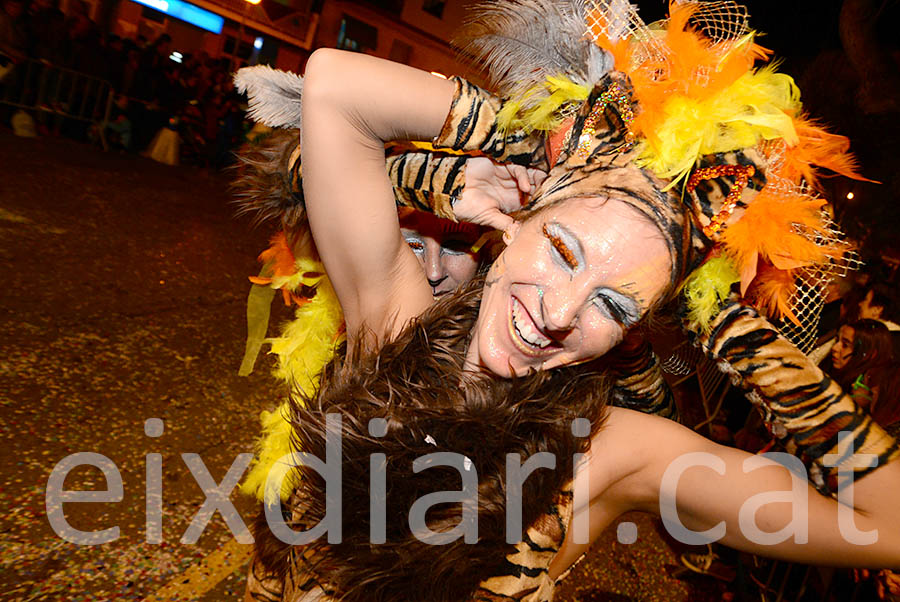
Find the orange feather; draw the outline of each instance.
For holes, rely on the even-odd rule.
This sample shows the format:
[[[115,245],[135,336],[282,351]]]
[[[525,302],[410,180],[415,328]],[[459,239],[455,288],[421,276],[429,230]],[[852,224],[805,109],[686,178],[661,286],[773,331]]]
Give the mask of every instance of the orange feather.
[[[296,272],[295,259],[294,255],[287,241],[287,237],[284,231],[280,231],[272,237],[269,248],[262,252],[259,256],[259,261],[265,264],[270,263],[272,267],[272,271],[273,277],[291,276]]]
[[[800,327],[799,321],[792,309],[792,302],[796,287],[796,277],[793,270],[780,270],[767,263],[761,263],[758,272],[758,277],[747,296],[759,310],[769,317],[779,319],[785,316]]]
[[[272,237],[269,247],[258,256],[259,261],[270,266],[272,277],[250,276],[249,280],[255,284],[264,285],[271,284],[274,278],[293,276],[296,272],[296,260],[288,241],[285,231],[280,231]],[[286,288],[281,289],[284,304],[289,306],[292,302],[299,305],[309,301],[309,299]]]
[[[819,166],[852,179],[870,181],[858,174],[858,163],[849,151],[849,141],[846,137],[830,133],[810,119],[803,116],[793,118],[794,126],[799,138],[798,145],[786,148],[784,165],[779,175],[797,184],[802,178],[812,185],[816,185],[817,175],[814,166]]]
[[[632,126],[634,132],[653,139],[660,123],[665,119],[664,105],[673,94],[685,95],[698,100],[706,99],[722,91],[751,69],[756,61],[767,59],[771,52],[749,40],[739,47],[732,42],[716,42],[694,30],[688,23],[697,6],[688,3],[680,4],[671,3],[670,16],[664,37],[646,41],[631,40],[630,44],[623,40],[611,42],[602,30],[602,20],[593,27],[592,33],[597,43],[614,56],[616,68],[629,75],[639,109]],[[643,44],[647,46],[643,61],[638,65],[633,64],[636,47]]]
[[[757,275],[757,262],[762,261],[770,263],[779,269],[786,270],[822,262],[831,256],[839,256],[844,250],[818,245],[813,239],[817,233],[824,233],[821,209],[826,200],[797,194],[783,194],[763,189],[750,204],[743,216],[724,231],[721,241],[728,256],[732,258],[741,276],[741,294],[745,293]]]

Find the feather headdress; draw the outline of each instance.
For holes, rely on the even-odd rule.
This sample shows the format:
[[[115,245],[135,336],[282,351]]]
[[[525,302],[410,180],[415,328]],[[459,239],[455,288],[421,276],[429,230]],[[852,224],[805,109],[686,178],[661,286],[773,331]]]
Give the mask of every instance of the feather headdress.
[[[730,258],[739,274],[740,293],[748,295],[765,314],[801,323],[793,306],[797,279],[804,270],[840,263],[849,246],[832,235],[822,209],[826,202],[810,192],[816,181],[816,165],[852,178],[859,178],[845,138],[831,134],[802,114],[799,91],[791,78],[770,65],[755,69],[755,63],[768,59],[770,52],[754,43],[754,32],[748,26],[746,9],[733,2],[686,2],[670,4],[670,19],[625,37],[609,34],[606,24],[611,3],[596,1],[591,36],[616,59],[616,68],[628,74],[638,109],[631,126],[640,143],[639,163],[674,183],[685,182],[685,200],[715,249],[713,255]],[[710,296],[694,294],[686,299],[691,320],[703,324]],[[705,196],[698,185],[704,179],[716,181],[722,195]],[[722,161],[724,155],[737,153],[745,157],[749,148],[761,158],[755,161]],[[706,270],[693,274],[693,293],[703,288],[697,279],[722,270]],[[761,178],[754,185],[747,176]]]
[[[584,0],[518,0],[513,2],[496,2],[483,5],[455,41],[465,54],[473,58],[485,68],[490,82],[501,96],[511,99],[500,116],[501,127],[548,130],[558,126],[566,107],[585,101],[594,84],[613,68],[613,58],[585,35],[572,35],[583,30],[588,7]]]
[[[826,270],[848,250],[821,212],[825,201],[812,194],[817,165],[849,177],[859,178],[845,138],[829,133],[803,115],[798,87],[788,75],[777,72],[776,65],[756,67],[772,53],[755,43],[746,8],[734,2],[672,1],[668,20],[646,25],[639,19],[632,5],[622,0],[504,0],[485,4],[465,32],[464,51],[482,64],[497,92],[507,99],[497,119],[499,129],[547,130],[549,140],[569,140],[557,163],[569,170],[585,169],[582,188],[588,188],[598,165],[630,163],[653,173],[661,181],[675,212],[692,216],[695,235],[686,237],[695,251],[694,263],[705,256],[721,257],[714,266],[694,275],[686,289],[689,320],[699,324],[712,315],[711,301],[727,298],[722,289],[735,269],[740,289],[773,317],[799,320],[792,306],[796,278],[806,269]],[[647,214],[667,215],[666,228],[678,220],[655,205]],[[610,127],[627,129],[626,136],[610,135]],[[713,276],[715,281],[705,285],[698,279]]]

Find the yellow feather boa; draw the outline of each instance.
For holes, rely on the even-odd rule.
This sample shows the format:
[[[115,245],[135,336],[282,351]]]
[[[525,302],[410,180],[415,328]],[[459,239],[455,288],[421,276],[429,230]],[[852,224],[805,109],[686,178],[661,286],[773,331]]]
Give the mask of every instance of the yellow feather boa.
[[[274,376],[289,383],[293,394],[305,399],[315,394],[321,372],[333,356],[344,335],[340,333],[343,317],[339,302],[321,263],[307,258],[301,258],[296,261],[298,278],[292,279],[291,284],[296,286],[305,285],[316,289],[315,297],[297,308],[294,320],[287,324],[279,337],[267,340],[279,360]],[[281,460],[292,452],[291,443],[292,431],[289,419],[289,403],[285,400],[274,412],[261,412],[262,434],[257,442],[257,457],[241,487],[242,492],[271,504],[288,498],[295,484],[291,479],[291,464]],[[275,485],[281,481],[280,491]]]

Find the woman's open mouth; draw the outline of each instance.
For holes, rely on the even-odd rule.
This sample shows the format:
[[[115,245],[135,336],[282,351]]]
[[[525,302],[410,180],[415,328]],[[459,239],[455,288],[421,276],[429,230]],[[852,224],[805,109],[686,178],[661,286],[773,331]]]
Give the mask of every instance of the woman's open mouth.
[[[525,307],[513,296],[511,300],[511,306],[509,326],[511,338],[518,349],[530,356],[546,355],[554,341],[545,336],[537,326]]]

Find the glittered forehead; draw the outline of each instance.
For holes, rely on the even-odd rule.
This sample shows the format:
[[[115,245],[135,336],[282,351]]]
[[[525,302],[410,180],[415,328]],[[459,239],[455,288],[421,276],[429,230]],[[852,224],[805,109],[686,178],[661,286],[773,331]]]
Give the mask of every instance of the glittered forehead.
[[[555,167],[519,216],[520,219],[527,219],[536,213],[552,206],[570,201],[574,199],[595,197],[616,199],[626,203],[640,212],[659,229],[670,251],[672,262],[671,280],[673,285],[679,282],[689,261],[690,239],[691,231],[683,208],[674,191],[663,191],[664,186],[651,172],[630,165],[609,167],[587,166],[577,169],[567,169],[563,164]],[[635,244],[640,244],[640,240],[634,240]]]

